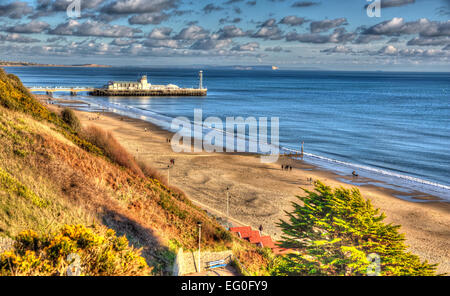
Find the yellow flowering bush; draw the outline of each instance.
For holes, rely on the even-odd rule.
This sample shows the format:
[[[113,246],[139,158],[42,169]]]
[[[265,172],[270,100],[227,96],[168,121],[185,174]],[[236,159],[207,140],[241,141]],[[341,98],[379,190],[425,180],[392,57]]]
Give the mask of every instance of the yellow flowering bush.
[[[145,260],[141,255],[141,251],[129,246],[126,236],[117,237],[115,231],[98,226],[90,228],[83,225],[65,225],[61,230],[51,235],[40,236],[34,232],[29,230],[23,232],[18,235],[13,249],[0,254],[0,275],[14,275],[25,276],[36,275],[53,276],[57,275],[61,276],[74,274],[78,275],[93,276],[126,276],[149,275],[150,269]]]

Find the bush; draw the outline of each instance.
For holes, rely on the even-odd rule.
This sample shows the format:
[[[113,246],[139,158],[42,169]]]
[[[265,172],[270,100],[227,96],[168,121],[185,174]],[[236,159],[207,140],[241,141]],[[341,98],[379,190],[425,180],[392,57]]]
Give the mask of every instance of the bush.
[[[61,113],[61,117],[64,122],[74,130],[72,131],[79,132],[81,129],[81,124],[79,120],[72,109],[68,108],[64,108]]]
[[[32,231],[24,231],[17,236],[13,249],[0,254],[0,276],[36,276],[64,276],[71,272],[87,276],[126,276],[149,275],[150,270],[144,258],[140,256],[141,251],[128,246],[128,240],[124,237],[117,237],[113,230],[100,227],[88,228],[82,225],[66,225],[58,232],[49,236],[40,236]]]
[[[304,205],[293,203],[294,211],[289,214],[289,222],[282,221],[279,225],[285,234],[281,246],[299,251],[279,258],[277,263],[273,270],[273,275],[367,275],[367,271],[374,270],[373,260],[368,255],[379,256],[379,274],[388,276],[421,275],[434,275],[436,267],[425,262],[421,262],[419,257],[406,251],[407,247],[404,243],[404,235],[398,232],[399,226],[384,223],[385,216],[372,206],[370,200],[365,200],[361,195],[358,189],[348,190],[342,188],[333,190],[320,182],[316,182],[315,192],[305,191],[308,195],[304,197],[298,197]]]
[[[131,155],[120,144],[113,136],[111,133],[105,131],[98,127],[91,125],[84,129],[81,136],[91,143],[103,150],[104,154],[108,157],[114,162],[120,165],[129,169],[137,174],[141,177],[145,177],[143,173],[139,166]]]

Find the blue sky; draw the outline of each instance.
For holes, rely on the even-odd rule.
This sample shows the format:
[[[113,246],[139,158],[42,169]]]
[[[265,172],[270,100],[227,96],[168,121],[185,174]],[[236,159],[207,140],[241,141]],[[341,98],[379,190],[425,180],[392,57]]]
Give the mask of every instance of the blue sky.
[[[176,66],[209,65],[213,66],[234,65],[276,65],[281,68],[349,70],[369,70],[450,71],[450,0],[381,0],[381,17],[368,17],[365,6],[374,1],[356,0],[313,0],[309,1],[289,0],[227,0],[205,1],[160,0],[0,0],[0,59],[47,63],[70,64],[96,63],[113,65]],[[77,1],[81,3],[80,18],[69,18],[66,12],[67,7]]]

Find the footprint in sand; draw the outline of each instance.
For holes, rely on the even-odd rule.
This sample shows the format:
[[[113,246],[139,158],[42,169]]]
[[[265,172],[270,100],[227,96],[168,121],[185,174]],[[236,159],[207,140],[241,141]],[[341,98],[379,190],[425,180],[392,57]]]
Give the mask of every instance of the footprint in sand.
[[[212,179],[208,176],[204,175],[199,175],[197,171],[196,173],[190,174],[189,180],[190,179],[193,183],[200,184],[205,184]]]

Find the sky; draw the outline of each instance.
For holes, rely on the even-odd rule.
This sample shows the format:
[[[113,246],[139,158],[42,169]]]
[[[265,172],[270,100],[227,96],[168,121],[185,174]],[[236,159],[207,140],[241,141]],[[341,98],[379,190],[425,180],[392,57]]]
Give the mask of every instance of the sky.
[[[284,69],[357,70],[428,71],[450,71],[450,0],[314,0],[309,1],[289,0],[121,0],[0,0],[0,60],[60,64],[85,64],[92,63],[119,66],[164,66],[168,67],[211,66],[243,66],[274,65]],[[368,9],[374,7],[380,1],[380,10]]]

